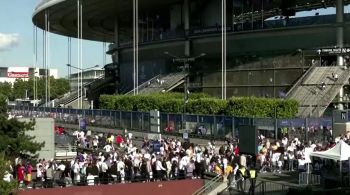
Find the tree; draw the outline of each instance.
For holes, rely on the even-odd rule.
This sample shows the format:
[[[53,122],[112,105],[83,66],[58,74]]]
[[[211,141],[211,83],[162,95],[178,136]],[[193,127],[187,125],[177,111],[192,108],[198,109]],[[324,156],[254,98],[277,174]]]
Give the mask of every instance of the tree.
[[[34,137],[30,136],[24,132],[32,130],[34,129],[35,120],[28,123],[24,122],[20,122],[16,119],[8,119],[7,114],[7,108],[6,97],[0,94],[0,151],[2,151],[0,154],[0,194],[8,194],[12,193],[16,191],[18,185],[17,181],[13,181],[9,182],[3,180],[5,174],[10,173],[8,160],[24,155],[30,158],[36,158],[35,153],[43,147],[45,143],[40,143],[34,142]]]
[[[12,94],[15,99],[25,99],[27,94],[28,98],[30,94],[29,93],[32,87],[29,83],[28,81],[25,81],[21,79],[16,79],[16,80],[13,85],[13,94]]]
[[[26,134],[25,132],[34,130],[35,121],[33,120],[30,122],[21,122],[14,118],[8,120],[7,113],[7,106],[3,107],[0,107],[0,151],[5,151],[6,157],[17,157],[24,154],[30,157],[35,157],[34,154],[44,146],[44,143],[40,143],[34,142],[34,137]],[[0,96],[0,105],[7,105],[5,98],[2,96]]]
[[[4,153],[0,153],[0,194],[3,195],[1,194],[7,195],[16,191],[18,184],[16,180],[13,180],[9,182],[3,180],[5,174],[10,173],[11,173],[10,166],[8,162],[5,157],[5,155]]]
[[[0,83],[0,94],[1,94],[5,95],[8,99],[13,100],[17,99],[22,99],[26,98],[26,94],[28,98],[33,99],[34,97],[34,82],[33,78],[31,78],[27,81],[26,81],[22,79],[18,79],[14,82],[13,86],[9,83]],[[52,77],[51,76],[49,81],[50,87],[50,100],[55,99],[61,96],[70,91],[70,87],[69,82],[67,79],[59,78],[61,79],[56,79]],[[44,99],[46,94],[46,79],[43,77],[39,78],[35,78],[37,79],[37,93],[38,99]]]
[[[1,94],[8,98],[9,99],[13,99],[12,94],[12,84],[8,82],[0,82],[0,94]]]

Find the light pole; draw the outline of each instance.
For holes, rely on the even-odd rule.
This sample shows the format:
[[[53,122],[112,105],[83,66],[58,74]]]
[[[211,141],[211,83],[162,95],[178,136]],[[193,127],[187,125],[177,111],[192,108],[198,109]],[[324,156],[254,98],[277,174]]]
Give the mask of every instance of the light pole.
[[[164,54],[169,56],[173,58],[173,60],[172,58],[173,63],[183,63],[183,68],[182,72],[183,72],[185,76],[184,87],[184,97],[183,114],[183,121],[184,119],[184,115],[186,111],[185,109],[188,101],[188,97],[189,91],[188,92],[189,75],[188,77],[189,72],[189,68],[190,68],[189,64],[190,62],[194,62],[197,59],[206,55],[206,53],[201,53],[200,55],[193,57],[179,57],[166,51],[165,50]]]
[[[83,72],[87,70],[93,69],[99,67],[99,65],[91,66],[93,67],[84,68],[84,69],[74,66],[70,64],[67,64],[68,69],[69,68],[73,68],[78,70],[81,71],[81,77],[80,79],[82,82],[83,78]],[[79,82],[79,77],[78,80],[78,100],[79,98],[79,93],[81,97],[81,104],[79,104],[81,108],[80,109],[82,108],[82,103],[83,91],[82,87],[83,89],[83,83],[81,82]],[[70,75],[69,77],[69,82],[71,82]],[[79,71],[78,73],[78,78],[79,76]]]

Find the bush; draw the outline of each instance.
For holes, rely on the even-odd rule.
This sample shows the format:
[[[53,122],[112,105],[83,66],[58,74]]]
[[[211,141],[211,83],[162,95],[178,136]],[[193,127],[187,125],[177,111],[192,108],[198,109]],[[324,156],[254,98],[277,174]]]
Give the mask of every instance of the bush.
[[[269,98],[244,97],[233,97],[228,100],[225,112],[226,115],[242,117],[248,117],[271,118],[275,117],[280,118],[290,118],[294,117],[298,110],[298,105],[297,101],[293,100],[267,99]]]
[[[195,93],[190,95],[188,103],[186,105],[186,113],[209,115],[220,115],[224,114],[228,116],[243,117],[274,118],[272,117],[283,118],[290,118],[294,117],[298,110],[298,103],[293,100],[286,100],[262,98],[250,97],[233,97],[227,100],[223,100],[208,96],[202,93],[197,94]],[[183,95],[182,93],[154,93],[156,94],[134,96],[126,95],[101,95],[100,100],[100,109],[107,109],[125,111],[138,111],[147,112],[154,109],[157,109],[162,112],[177,113],[182,113],[184,104]]]
[[[189,113],[193,113],[206,115],[211,114],[215,114],[217,115],[224,114],[224,110],[226,106],[226,101],[220,100],[222,99],[208,98],[200,98],[202,99],[197,99],[189,101],[186,106],[186,112]]]

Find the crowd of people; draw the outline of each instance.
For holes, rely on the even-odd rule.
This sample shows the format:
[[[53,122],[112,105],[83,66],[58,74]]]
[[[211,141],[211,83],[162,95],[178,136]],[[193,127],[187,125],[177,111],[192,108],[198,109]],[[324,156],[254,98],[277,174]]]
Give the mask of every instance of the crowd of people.
[[[325,150],[334,146],[336,142],[342,139],[349,143],[350,134],[333,140],[331,136],[326,143],[313,141],[305,142],[298,138],[291,139],[284,137],[280,140],[270,140],[259,134],[258,155],[241,155],[238,145],[239,140],[232,138],[220,145],[212,141],[202,145],[191,143],[187,140],[159,137],[152,139],[145,138],[135,139],[132,133],[126,131],[123,135],[119,133],[93,133],[89,131],[76,131],[71,134],[79,149],[75,158],[69,161],[52,159],[48,160],[40,159],[33,168],[29,161],[19,158],[13,164],[9,161],[10,171],[4,177],[8,181],[15,177],[21,186],[34,187],[45,187],[77,185],[94,185],[116,183],[147,182],[181,179],[196,179],[203,178],[205,174],[221,175],[228,179],[229,185],[235,186],[240,190],[245,191],[246,181],[250,181],[249,191],[253,192],[255,183],[258,173],[272,172],[278,174],[284,171],[306,171],[307,165],[311,163],[307,153],[317,150]],[[317,161],[311,166],[314,171],[321,171],[322,165]],[[62,129],[55,131],[64,136],[70,136]]]

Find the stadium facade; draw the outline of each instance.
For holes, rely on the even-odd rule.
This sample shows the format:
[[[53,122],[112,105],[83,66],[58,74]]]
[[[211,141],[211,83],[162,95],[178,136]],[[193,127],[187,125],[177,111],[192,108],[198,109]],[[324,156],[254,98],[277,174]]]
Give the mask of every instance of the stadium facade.
[[[46,0],[38,5],[33,15],[33,23],[40,28],[46,29],[48,17],[50,21],[50,32],[66,36],[111,43],[107,52],[111,56],[113,63],[105,66],[105,83],[99,81],[95,90],[91,90],[93,94],[111,92],[125,93],[181,90],[186,87],[192,92],[202,92],[224,98],[232,96],[288,97],[297,99],[303,108],[299,112],[300,116],[307,115],[321,115],[329,104],[342,102],[348,83],[346,73],[336,69],[318,69],[314,66],[330,67],[334,65],[348,65],[350,50],[346,50],[350,40],[350,14],[344,14],[344,8],[350,1],[346,0],[294,0],[288,1],[266,0],[168,0],[164,1],[112,0]],[[297,18],[293,17],[295,12],[335,6],[336,14],[323,16],[319,15]],[[330,71],[336,72],[342,78],[336,83],[326,82],[327,86],[334,86],[321,93],[317,91],[317,85],[324,81],[319,78],[329,76]],[[308,77],[313,83],[304,83],[303,77]],[[313,100],[312,94],[320,96],[320,100]],[[305,89],[311,85],[316,89]],[[108,90],[103,90],[103,86],[107,86]],[[340,49],[339,53],[334,49]]]

